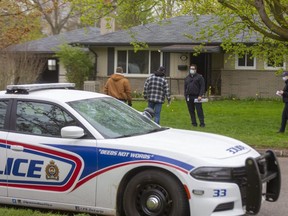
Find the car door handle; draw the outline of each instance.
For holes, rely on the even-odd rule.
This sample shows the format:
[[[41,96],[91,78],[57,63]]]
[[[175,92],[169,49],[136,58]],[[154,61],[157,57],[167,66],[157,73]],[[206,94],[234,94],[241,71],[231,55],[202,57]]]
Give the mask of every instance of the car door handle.
[[[16,151],[23,151],[24,149],[24,147],[23,146],[15,145],[16,146],[11,146],[11,150]]]

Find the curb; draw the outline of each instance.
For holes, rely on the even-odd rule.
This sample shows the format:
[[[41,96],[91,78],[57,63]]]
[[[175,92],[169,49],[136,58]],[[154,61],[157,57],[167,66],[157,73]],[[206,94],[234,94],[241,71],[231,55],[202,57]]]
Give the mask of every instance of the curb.
[[[275,152],[273,153],[275,153],[277,157],[288,157],[288,149],[270,149],[271,150]],[[254,149],[257,151],[261,154],[263,154],[268,150],[270,150],[268,149]]]

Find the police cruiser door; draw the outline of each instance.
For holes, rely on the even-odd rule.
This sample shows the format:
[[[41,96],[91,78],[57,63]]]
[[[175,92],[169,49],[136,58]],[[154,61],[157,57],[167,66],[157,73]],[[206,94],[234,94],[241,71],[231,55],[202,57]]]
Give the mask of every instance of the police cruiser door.
[[[35,206],[53,207],[53,205],[73,204],[95,206],[96,178],[88,179],[84,177],[87,169],[96,169],[97,165],[96,146],[96,141],[93,137],[88,135],[82,138],[77,139],[65,138],[61,137],[61,128],[68,126],[75,126],[80,124],[71,114],[57,105],[39,101],[19,100],[13,101],[13,114],[11,117],[11,131],[8,135],[7,140],[8,149],[7,152],[6,167],[8,179],[8,193],[14,203],[20,203]],[[1,164],[3,164],[2,157],[1,152]]]
[[[4,129],[5,125],[6,116],[8,108],[8,100],[1,100],[0,103],[0,197],[6,197],[7,195],[7,175],[5,175],[6,148],[6,141],[7,133]]]

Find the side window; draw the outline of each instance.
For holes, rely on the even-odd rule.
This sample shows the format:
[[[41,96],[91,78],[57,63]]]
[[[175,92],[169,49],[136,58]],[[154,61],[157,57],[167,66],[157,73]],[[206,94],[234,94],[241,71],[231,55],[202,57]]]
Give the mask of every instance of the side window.
[[[49,136],[55,136],[60,137],[61,133],[61,128],[67,126],[76,125],[76,121],[63,110],[56,106],[52,104],[40,103],[36,102],[18,101],[17,105],[16,122],[16,131],[20,132]]]
[[[235,64],[236,62],[235,68],[238,69],[256,69],[256,58],[252,56],[253,55],[249,53],[247,54],[246,54],[242,56],[240,56],[236,55],[236,60]]]
[[[6,113],[7,111],[8,101],[0,101],[0,130],[4,128]]]

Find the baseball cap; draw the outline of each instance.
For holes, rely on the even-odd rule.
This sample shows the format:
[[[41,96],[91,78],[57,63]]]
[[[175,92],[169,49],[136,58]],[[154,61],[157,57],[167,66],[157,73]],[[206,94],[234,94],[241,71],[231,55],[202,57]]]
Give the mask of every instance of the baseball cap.
[[[161,66],[160,66],[158,70],[156,71],[165,73],[165,67]]]

